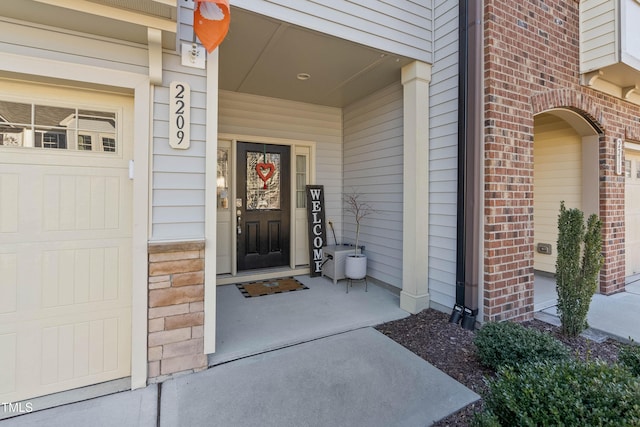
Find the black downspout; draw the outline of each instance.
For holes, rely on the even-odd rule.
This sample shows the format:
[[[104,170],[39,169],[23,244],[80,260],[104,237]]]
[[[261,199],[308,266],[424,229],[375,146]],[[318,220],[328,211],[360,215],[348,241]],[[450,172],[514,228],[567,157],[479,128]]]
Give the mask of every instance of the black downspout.
[[[469,5],[469,0],[459,0],[459,74],[458,121],[458,157],[457,216],[456,283],[456,300],[449,322],[454,323],[460,322],[463,328],[474,330],[478,311],[476,295],[470,295],[477,290],[477,273],[473,271],[477,266],[478,251],[476,239],[477,229],[475,216],[481,214],[477,208],[478,200],[476,191],[479,168],[477,164],[479,153],[480,136],[481,129],[478,122],[482,112],[477,110],[482,109],[479,79],[479,62],[482,58],[481,43],[482,37],[479,16],[482,2],[471,0],[473,4]]]
[[[464,312],[465,294],[465,267],[464,263],[465,257],[465,218],[466,186],[466,159],[467,151],[466,147],[467,99],[467,58],[468,50],[467,27],[467,0],[459,0],[459,46],[458,69],[458,86],[459,90],[458,101],[458,118],[457,183],[457,211],[456,234],[457,247],[456,252],[456,295],[455,304],[449,320],[453,324],[461,321]]]

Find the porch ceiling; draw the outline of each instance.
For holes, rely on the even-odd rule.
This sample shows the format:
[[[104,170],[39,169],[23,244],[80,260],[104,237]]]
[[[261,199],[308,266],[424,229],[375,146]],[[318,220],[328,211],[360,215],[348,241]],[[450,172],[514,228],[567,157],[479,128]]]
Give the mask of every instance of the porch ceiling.
[[[329,35],[316,32],[240,9],[233,8],[229,33],[220,47],[220,89],[336,107],[343,107],[377,90],[400,80],[400,69],[412,60],[398,56],[343,40]],[[311,77],[304,81],[297,78],[298,73],[307,73]]]

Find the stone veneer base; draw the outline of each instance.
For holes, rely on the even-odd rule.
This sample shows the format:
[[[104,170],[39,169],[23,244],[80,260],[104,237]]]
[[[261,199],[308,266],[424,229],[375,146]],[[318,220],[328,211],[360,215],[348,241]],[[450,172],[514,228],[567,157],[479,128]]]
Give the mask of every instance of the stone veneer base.
[[[148,293],[148,383],[160,382],[179,373],[194,372],[207,368],[207,357],[204,350],[204,242],[164,243],[151,243],[148,247],[149,258]]]

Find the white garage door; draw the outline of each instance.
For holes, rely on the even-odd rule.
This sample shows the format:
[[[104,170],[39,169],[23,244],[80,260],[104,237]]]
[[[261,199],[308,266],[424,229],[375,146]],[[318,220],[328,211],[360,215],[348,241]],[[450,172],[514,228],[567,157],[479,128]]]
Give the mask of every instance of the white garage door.
[[[626,175],[625,182],[625,224],[626,234],[625,238],[626,242],[625,248],[626,256],[626,277],[640,275],[640,151],[627,150],[625,154],[626,161],[625,168]]]
[[[0,402],[15,401],[123,377],[130,376],[131,344],[131,285],[132,183],[128,177],[128,163],[131,158],[132,98],[122,95],[0,80],[0,367]]]
[[[541,114],[535,117],[534,158],[534,222],[535,244],[542,243],[551,245],[552,249],[551,254],[544,254],[534,251],[534,270],[555,273],[557,234],[558,236],[557,221],[561,201],[564,201],[567,208],[575,208],[582,209],[582,182],[583,178],[582,165],[582,141],[580,135],[565,121],[550,114]]]

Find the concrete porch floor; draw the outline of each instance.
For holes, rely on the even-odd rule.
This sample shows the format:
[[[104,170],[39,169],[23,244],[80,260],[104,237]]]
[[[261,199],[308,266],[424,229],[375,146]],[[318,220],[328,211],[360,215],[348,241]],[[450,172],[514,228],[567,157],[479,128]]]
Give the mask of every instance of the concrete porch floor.
[[[557,305],[557,298],[555,278],[549,273],[536,272],[534,279],[534,311],[537,312],[553,307]],[[625,289],[627,293],[634,294],[640,294],[640,276],[634,276],[630,281],[628,277]]]
[[[534,276],[534,311],[538,312],[557,305],[557,301],[556,284],[555,279],[551,274],[547,273],[536,272]]]
[[[216,352],[209,355],[209,367],[241,358],[325,337],[406,317],[410,314],[399,308],[399,288],[397,293],[369,282],[368,292],[365,292],[364,283],[354,283],[348,294],[345,290],[345,279],[335,284],[326,277],[311,277],[306,275],[295,277],[310,289],[245,299],[235,285],[217,286],[217,321]]]
[[[609,336],[622,341],[633,340],[637,342],[640,341],[640,330],[637,326],[640,322],[640,280],[628,281],[624,292],[607,296],[597,293],[592,297],[587,319],[590,328],[584,333],[592,339],[601,340]],[[555,278],[545,273],[536,273],[534,281],[534,309],[536,318],[556,325],[560,325],[557,309],[557,295],[555,287]]]

